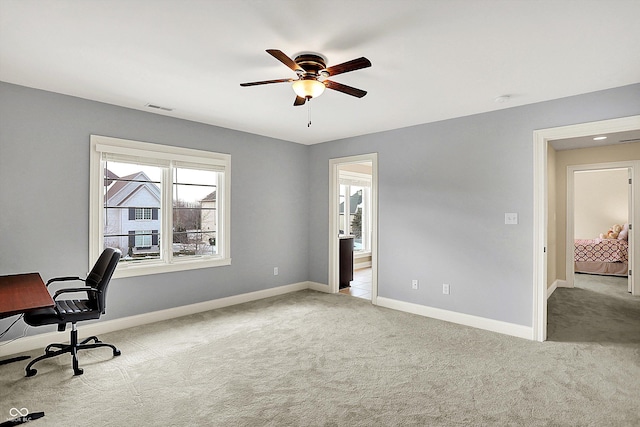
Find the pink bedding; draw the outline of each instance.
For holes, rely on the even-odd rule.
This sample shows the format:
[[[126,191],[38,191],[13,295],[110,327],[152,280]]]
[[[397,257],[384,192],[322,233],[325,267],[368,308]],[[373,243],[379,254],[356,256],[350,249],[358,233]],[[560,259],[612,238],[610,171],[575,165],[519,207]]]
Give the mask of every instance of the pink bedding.
[[[575,239],[575,246],[574,257],[575,262],[628,262],[628,241],[624,240],[610,239]]]

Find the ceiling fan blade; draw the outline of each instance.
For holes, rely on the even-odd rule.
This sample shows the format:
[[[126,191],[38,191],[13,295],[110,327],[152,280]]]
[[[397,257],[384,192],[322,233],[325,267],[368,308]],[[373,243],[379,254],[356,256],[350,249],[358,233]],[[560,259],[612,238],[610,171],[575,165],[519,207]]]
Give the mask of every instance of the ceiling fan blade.
[[[285,54],[281,51],[276,49],[267,49],[266,52],[270,54],[292,70],[297,73],[300,72],[305,72],[298,64]]]
[[[330,76],[333,76],[339,74],[356,70],[369,67],[373,64],[365,57],[361,57],[344,63],[332,66],[326,69]]]
[[[339,91],[349,95],[354,96],[360,98],[364,97],[367,93],[366,91],[349,86],[332,81],[326,80],[323,82],[327,88]]]
[[[241,83],[240,86],[244,87],[260,85],[275,83],[290,82],[294,81],[295,79],[290,78],[288,79],[281,79],[262,81],[243,83]]]
[[[296,106],[300,106],[305,104],[306,100],[306,98],[298,96],[297,95],[293,105]]]

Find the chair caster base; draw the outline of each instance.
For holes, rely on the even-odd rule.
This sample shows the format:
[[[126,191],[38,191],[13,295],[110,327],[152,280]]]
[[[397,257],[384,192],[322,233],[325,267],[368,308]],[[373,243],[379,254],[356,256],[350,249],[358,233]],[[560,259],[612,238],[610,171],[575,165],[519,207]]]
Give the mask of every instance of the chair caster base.
[[[36,375],[37,371],[36,369],[29,369],[27,370],[26,371],[26,377],[31,377]]]
[[[83,370],[82,368],[77,368],[79,369],[74,369],[74,376],[78,376],[82,375],[84,371]]]
[[[114,350],[113,353],[114,358],[115,356],[119,356],[121,355],[121,351],[119,350]]]

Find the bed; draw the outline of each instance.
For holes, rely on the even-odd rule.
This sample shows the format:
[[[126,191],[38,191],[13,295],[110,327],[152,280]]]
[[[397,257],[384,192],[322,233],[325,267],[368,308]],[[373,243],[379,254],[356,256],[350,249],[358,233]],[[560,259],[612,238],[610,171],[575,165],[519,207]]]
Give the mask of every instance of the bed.
[[[628,241],[621,239],[576,239],[574,243],[575,248],[574,252],[575,272],[582,273],[623,276],[627,276],[628,268]]]

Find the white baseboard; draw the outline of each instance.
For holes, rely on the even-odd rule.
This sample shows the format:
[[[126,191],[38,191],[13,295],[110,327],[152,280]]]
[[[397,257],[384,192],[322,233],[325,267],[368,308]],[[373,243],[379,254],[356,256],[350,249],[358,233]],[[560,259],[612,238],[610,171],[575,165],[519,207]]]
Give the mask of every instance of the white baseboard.
[[[531,340],[533,339],[533,328],[501,321],[450,311],[391,299],[382,297],[377,297],[377,305],[379,306],[446,321],[472,327]]]
[[[218,299],[177,307],[127,317],[84,324],[78,328],[79,338],[85,338],[94,335],[98,335],[119,330],[207,311],[225,307],[307,289],[314,289],[318,287],[312,282],[301,282],[293,284]],[[56,331],[20,338],[5,344],[0,342],[0,356],[4,356],[33,350],[45,347],[52,342],[69,342],[69,329],[62,333]]]
[[[556,279],[552,284],[547,290],[547,299],[549,298],[558,287],[568,287],[567,282],[564,280]]]
[[[307,281],[308,287],[308,289],[314,290],[316,291],[328,293],[330,292],[329,287],[327,284],[325,284],[317,282],[313,282],[309,281],[308,283]]]
[[[558,284],[558,280],[557,280],[553,282],[552,285],[547,288],[547,299],[549,299],[549,298],[557,288]]]
[[[110,320],[84,324],[78,328],[79,338],[103,334],[119,330],[207,311],[307,289],[329,293],[329,286],[318,282],[306,281],[264,290],[247,293],[148,313]],[[529,327],[421,305],[380,297],[376,297],[376,305],[423,316],[527,339],[533,339],[533,329]],[[49,332],[25,337],[6,343],[0,343],[0,356],[5,356],[43,348],[53,342],[68,342],[69,331],[64,332]]]

